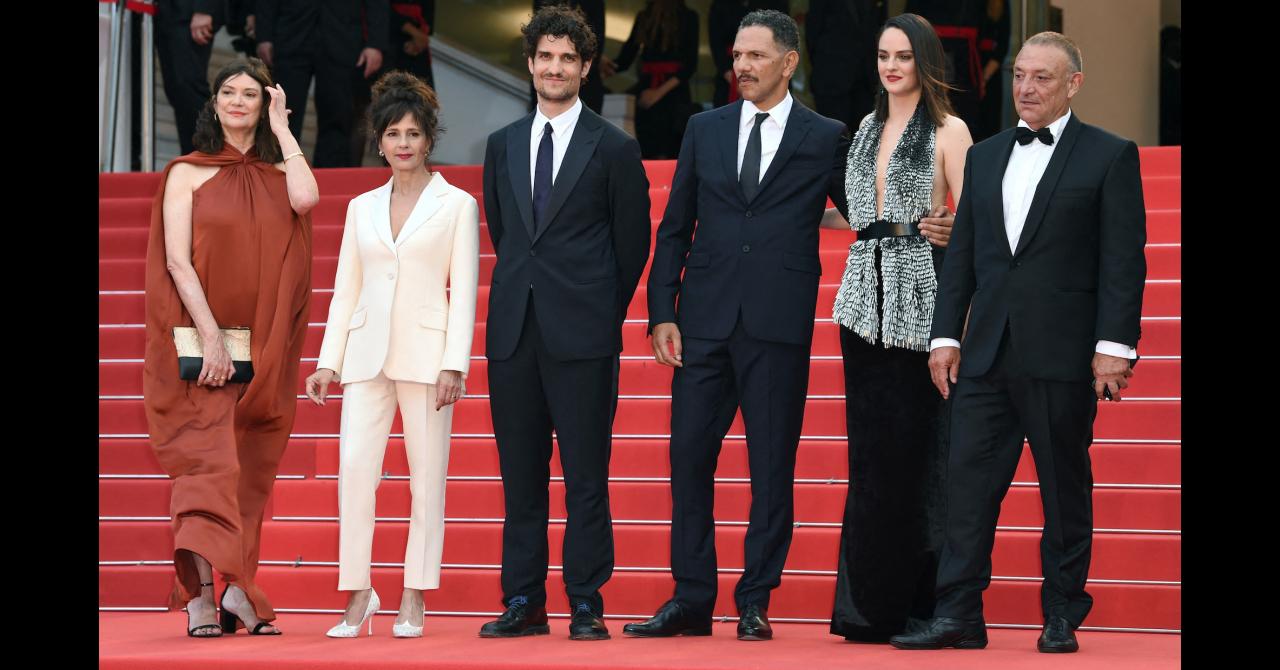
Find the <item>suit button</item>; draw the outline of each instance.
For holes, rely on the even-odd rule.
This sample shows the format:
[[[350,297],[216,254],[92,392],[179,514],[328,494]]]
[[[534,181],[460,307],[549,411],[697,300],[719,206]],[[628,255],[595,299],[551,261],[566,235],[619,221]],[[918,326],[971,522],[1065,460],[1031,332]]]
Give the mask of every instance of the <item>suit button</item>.
[[[528,254],[532,257],[536,256],[536,250],[531,249]]]
[[[743,245],[742,249],[743,253],[749,253],[751,249],[750,245]]]
[[[745,212],[746,219],[747,218],[752,218],[753,216],[753,212],[749,210]]]
[[[395,277],[394,273],[389,273],[388,272],[387,277],[389,280],[393,280]]]

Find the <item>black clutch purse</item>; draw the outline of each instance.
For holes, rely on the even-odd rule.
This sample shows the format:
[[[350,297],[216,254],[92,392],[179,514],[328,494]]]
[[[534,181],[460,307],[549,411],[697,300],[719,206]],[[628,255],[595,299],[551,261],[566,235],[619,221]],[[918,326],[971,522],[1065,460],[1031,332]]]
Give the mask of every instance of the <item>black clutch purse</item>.
[[[193,327],[174,327],[173,332],[178,359],[180,380],[197,381],[203,366],[203,348],[198,331]],[[254,374],[250,351],[250,329],[244,327],[221,329],[232,360],[234,371],[228,383],[247,383],[251,381]]]

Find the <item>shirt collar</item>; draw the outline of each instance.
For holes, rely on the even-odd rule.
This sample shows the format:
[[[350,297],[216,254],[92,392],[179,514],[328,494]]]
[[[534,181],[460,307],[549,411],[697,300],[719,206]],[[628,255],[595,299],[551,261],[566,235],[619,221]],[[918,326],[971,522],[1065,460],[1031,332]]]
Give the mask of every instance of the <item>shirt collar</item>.
[[[533,123],[533,131],[535,135],[541,135],[546,123],[551,122],[553,135],[557,138],[563,138],[576,124],[580,116],[583,105],[579,97],[571,108],[553,118],[549,119],[544,115],[539,107],[535,107],[535,117]]]
[[[1047,126],[1056,142],[1061,136],[1066,124],[1070,118],[1072,113],[1069,107],[1067,112]],[[1029,124],[1020,118],[1018,122],[1018,127],[1024,127],[1029,128]]]
[[[785,128],[786,122],[793,107],[794,101],[788,90],[783,100],[776,105],[767,112],[774,121],[781,127]],[[752,102],[744,99],[740,117],[740,127],[750,128],[754,121],[754,116],[762,111]]]

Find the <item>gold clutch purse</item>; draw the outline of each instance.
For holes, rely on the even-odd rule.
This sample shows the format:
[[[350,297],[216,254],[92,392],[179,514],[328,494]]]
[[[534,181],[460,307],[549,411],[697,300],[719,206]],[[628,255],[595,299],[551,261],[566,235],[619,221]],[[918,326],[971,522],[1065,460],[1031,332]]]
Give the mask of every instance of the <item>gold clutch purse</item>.
[[[180,380],[196,381],[203,367],[203,346],[197,329],[193,327],[173,327],[173,333],[178,359]],[[234,371],[228,382],[233,383],[246,383],[252,380],[254,374],[250,350],[250,329],[246,327],[221,329],[222,333],[233,363]]]

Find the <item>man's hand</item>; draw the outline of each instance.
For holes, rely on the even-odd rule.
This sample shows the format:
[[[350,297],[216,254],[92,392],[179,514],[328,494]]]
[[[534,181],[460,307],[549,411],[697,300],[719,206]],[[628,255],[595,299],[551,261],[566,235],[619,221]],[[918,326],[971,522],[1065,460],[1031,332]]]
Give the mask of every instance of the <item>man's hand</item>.
[[[256,39],[256,16],[253,14],[249,14],[246,18],[244,29],[245,36],[251,39]]]
[[[210,14],[200,13],[193,13],[190,25],[190,29],[193,41],[200,45],[207,45],[212,40],[213,34],[213,19]]]
[[[958,347],[944,346],[933,350],[930,354],[928,363],[932,380],[944,399],[950,398],[950,385],[956,383],[958,379],[958,371],[960,363],[960,352]]]
[[[1093,387],[1098,400],[1106,400],[1106,390],[1110,395],[1110,400],[1115,401],[1121,400],[1121,390],[1127,388],[1128,384],[1127,378],[1133,374],[1129,359],[1095,352],[1092,362],[1092,370],[1094,377]]]
[[[655,356],[656,361],[660,364],[671,367],[683,367],[682,358],[682,341],[680,332],[677,325],[671,321],[654,325],[651,343]]]
[[[361,53],[356,65],[364,67],[363,77],[368,78],[381,68],[383,59],[381,51],[372,47],[366,47]]]
[[[921,217],[919,225],[922,234],[933,246],[944,247],[948,245],[954,220],[954,215],[946,206],[939,206],[932,210],[929,217]]]
[[[262,60],[268,67],[273,67],[273,43],[268,41],[269,42],[258,42],[257,49],[258,58]]]

